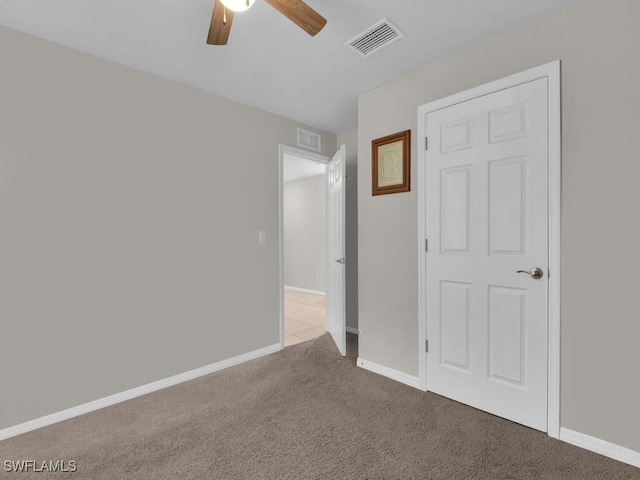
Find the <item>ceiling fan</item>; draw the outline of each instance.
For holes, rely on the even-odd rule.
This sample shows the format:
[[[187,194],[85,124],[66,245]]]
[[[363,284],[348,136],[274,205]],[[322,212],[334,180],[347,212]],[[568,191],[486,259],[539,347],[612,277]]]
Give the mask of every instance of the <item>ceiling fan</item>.
[[[215,0],[215,3],[207,43],[211,45],[226,45],[227,43],[233,19],[234,13],[246,10],[252,6],[255,0]],[[301,0],[263,0],[292,21],[312,36],[316,35],[326,24],[327,20],[306,4]]]

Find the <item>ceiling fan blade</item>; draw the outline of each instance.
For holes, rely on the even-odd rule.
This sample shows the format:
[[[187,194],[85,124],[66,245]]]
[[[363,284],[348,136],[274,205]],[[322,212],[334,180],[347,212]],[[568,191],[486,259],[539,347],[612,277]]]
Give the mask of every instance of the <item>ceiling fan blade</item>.
[[[228,40],[233,19],[234,12],[228,9],[225,9],[224,5],[219,0],[215,0],[215,3],[211,21],[210,29],[208,35],[207,44],[212,45],[226,45]]]
[[[312,36],[315,36],[326,24],[327,20],[306,4],[301,0],[264,0],[269,4],[296,24]]]

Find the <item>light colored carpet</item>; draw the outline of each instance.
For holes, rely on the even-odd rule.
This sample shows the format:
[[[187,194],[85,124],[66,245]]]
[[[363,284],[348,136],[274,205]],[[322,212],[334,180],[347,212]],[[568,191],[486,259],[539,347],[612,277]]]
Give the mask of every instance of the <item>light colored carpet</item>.
[[[417,390],[355,367],[355,345],[350,340],[350,355],[346,359],[339,357],[328,334],[269,356],[39,430],[0,442],[0,477],[24,480],[62,478],[101,480],[162,479],[416,479],[449,480],[461,479],[612,480],[640,479],[640,470],[552,439],[543,434],[432,394]],[[5,460],[76,460],[77,473],[5,473],[2,467]]]

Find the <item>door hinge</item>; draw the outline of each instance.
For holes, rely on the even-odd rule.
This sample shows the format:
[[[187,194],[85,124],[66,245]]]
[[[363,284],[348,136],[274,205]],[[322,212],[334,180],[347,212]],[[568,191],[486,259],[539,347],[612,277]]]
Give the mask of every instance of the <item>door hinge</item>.
[[[425,238],[425,251],[428,251],[428,239]]]
[[[425,340],[425,352],[429,353],[428,352],[428,340]]]
[[[425,150],[428,150],[428,137],[425,137]]]

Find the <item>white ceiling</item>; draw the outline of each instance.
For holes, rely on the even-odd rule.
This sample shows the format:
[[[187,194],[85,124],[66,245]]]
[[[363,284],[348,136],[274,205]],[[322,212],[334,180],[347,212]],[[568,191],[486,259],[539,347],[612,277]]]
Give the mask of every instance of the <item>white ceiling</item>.
[[[319,162],[305,159],[289,154],[283,154],[283,179],[285,182],[322,174],[326,173],[326,164]]]
[[[343,133],[357,127],[357,96],[481,41],[540,17],[578,0],[305,0],[329,21],[317,36],[311,37],[269,5],[259,0],[250,10],[235,15],[228,46],[208,46],[206,41],[214,0],[0,0],[0,24],[163,77],[191,85],[260,109],[290,118],[312,127],[335,133]],[[384,17],[390,18],[407,36],[368,58],[361,57],[343,44]]]

